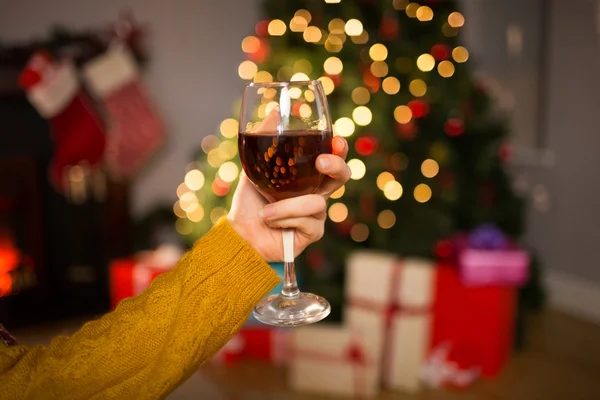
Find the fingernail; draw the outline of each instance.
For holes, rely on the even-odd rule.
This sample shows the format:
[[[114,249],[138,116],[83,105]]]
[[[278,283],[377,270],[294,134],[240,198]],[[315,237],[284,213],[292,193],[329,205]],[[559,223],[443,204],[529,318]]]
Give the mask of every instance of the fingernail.
[[[321,167],[321,169],[326,170],[329,168],[330,164],[329,160],[326,159],[328,158],[322,157],[318,159]]]
[[[264,219],[272,218],[275,214],[275,210],[274,209],[271,205],[268,205],[259,211],[259,215]]]

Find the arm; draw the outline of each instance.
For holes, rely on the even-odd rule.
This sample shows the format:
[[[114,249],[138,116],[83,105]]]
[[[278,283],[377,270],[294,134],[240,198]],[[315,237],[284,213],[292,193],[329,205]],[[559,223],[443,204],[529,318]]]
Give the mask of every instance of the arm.
[[[136,297],[123,301],[116,310],[93,322],[88,323],[71,337],[58,337],[48,346],[27,347],[21,346],[5,347],[0,345],[0,393],[12,399],[53,399],[138,398],[149,399],[162,398],[188,377],[204,362],[209,359],[232,337],[245,321],[254,305],[278,284],[279,278],[248,243],[241,239],[226,221],[222,221],[196,243],[193,249],[184,256],[173,270],[158,277],[147,291]]]

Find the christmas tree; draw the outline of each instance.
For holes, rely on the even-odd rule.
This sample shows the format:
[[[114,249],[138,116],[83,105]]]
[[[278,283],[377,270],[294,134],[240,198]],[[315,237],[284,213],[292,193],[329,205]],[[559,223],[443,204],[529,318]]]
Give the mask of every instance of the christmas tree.
[[[496,113],[484,86],[475,79],[469,60],[469,52],[460,42],[460,33],[465,21],[455,1],[423,0],[417,3],[406,0],[321,0],[287,1],[265,0],[263,20],[257,23],[253,34],[244,38],[241,45],[248,58],[237,67],[241,80],[258,82],[320,79],[328,96],[335,134],[347,138],[350,148],[348,163],[352,172],[352,180],[334,195],[330,203],[325,237],[310,248],[299,261],[305,289],[325,295],[337,310],[342,298],[342,277],[344,261],[350,251],[362,247],[391,251],[405,256],[446,257],[451,250],[446,239],[456,232],[469,230],[483,224],[493,224],[517,239],[522,232],[522,201],[513,192],[511,179],[504,169],[509,150],[505,142],[507,132],[504,122]],[[233,117],[223,120],[218,134],[207,135],[202,141],[201,148],[177,192],[179,199],[174,207],[178,231],[192,241],[204,234],[229,206],[236,179],[241,170],[237,156],[238,104],[234,105]],[[315,100],[306,95],[306,103]]]

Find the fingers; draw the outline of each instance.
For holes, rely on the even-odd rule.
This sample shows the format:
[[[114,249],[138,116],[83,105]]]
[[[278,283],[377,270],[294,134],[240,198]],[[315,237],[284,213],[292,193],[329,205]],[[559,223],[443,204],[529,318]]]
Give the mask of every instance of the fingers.
[[[321,195],[306,195],[303,196],[282,200],[265,206],[260,212],[261,216],[266,222],[278,220],[309,217],[324,217],[326,210],[326,201]]]
[[[340,157],[335,155],[321,154],[317,159],[316,166],[317,170],[323,174],[328,176],[334,181],[338,182],[338,187],[344,184],[350,177],[351,172],[345,161]]]
[[[307,238],[308,240],[312,242],[320,240],[323,236],[324,232],[324,224],[322,219],[311,217],[302,217],[298,218],[291,218],[269,221],[268,224],[271,228],[290,229],[295,229],[297,233],[301,234]]]
[[[348,146],[347,142],[343,137],[337,136],[333,138],[332,144],[333,150],[333,154],[338,156],[345,160],[347,156],[348,152]]]

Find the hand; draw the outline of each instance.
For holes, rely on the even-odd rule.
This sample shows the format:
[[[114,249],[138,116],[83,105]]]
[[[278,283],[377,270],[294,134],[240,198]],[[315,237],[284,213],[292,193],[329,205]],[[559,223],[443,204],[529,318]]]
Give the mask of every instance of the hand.
[[[242,238],[249,242],[256,251],[268,262],[278,262],[283,260],[282,228],[295,228],[295,238],[294,245],[295,255],[299,254],[310,244],[320,239],[323,235],[326,216],[326,201],[330,195],[346,183],[350,176],[350,171],[344,160],[347,156],[348,148],[347,142],[342,137],[334,137],[333,142],[333,154],[323,154],[318,157],[316,163],[317,170],[327,176],[318,190],[315,194],[292,198],[269,204],[248,179],[244,173],[240,174],[240,179],[233,198],[231,209],[227,217],[230,224]]]

